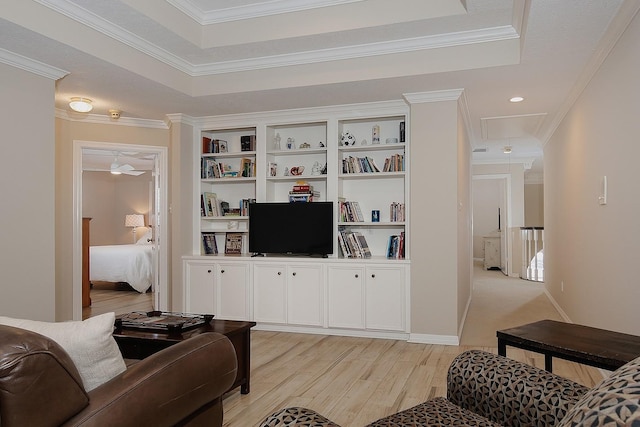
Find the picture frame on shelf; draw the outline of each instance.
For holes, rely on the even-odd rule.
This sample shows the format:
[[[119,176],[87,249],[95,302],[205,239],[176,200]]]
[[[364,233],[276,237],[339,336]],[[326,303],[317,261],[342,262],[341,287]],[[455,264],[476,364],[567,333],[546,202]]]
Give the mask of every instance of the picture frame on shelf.
[[[269,162],[269,176],[272,177],[276,177],[277,175],[277,163],[275,162]]]
[[[219,153],[227,153],[228,151],[228,145],[227,141],[221,140],[219,140]]]

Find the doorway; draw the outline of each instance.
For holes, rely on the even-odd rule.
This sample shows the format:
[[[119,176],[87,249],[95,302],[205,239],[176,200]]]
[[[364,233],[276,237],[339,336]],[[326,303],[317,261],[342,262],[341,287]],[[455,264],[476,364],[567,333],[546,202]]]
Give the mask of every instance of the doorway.
[[[511,215],[511,178],[509,174],[489,174],[485,175],[474,175],[472,192],[473,202],[473,254],[474,260],[485,259],[484,246],[486,240],[490,239],[491,243],[495,240],[499,241],[499,265],[492,264],[491,267],[499,268],[503,274],[509,276],[512,270],[510,252],[512,245],[510,237]]]
[[[73,260],[73,320],[82,320],[82,228],[83,206],[83,169],[110,171],[115,168],[133,174],[137,173],[134,161],[124,162],[117,158],[119,153],[134,155],[150,163],[148,172],[152,175],[149,184],[149,196],[147,222],[151,233],[152,259],[153,309],[166,311],[168,307],[168,249],[166,244],[168,235],[167,226],[167,190],[168,186],[167,175],[168,163],[167,156],[168,152],[167,147],[88,141],[74,141],[73,150],[73,223]],[[100,156],[104,158],[103,164],[99,162]],[[86,166],[90,156],[91,164]],[[129,160],[136,160],[130,156]]]

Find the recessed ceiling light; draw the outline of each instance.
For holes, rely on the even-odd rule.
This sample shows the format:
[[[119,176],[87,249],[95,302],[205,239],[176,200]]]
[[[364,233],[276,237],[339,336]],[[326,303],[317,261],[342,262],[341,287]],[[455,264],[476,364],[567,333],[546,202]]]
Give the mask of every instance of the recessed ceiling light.
[[[92,103],[91,99],[80,97],[72,97],[69,104],[70,108],[77,112],[85,113],[91,111],[93,107],[91,103]]]
[[[525,99],[524,98],[520,96],[515,96],[517,97],[512,97],[510,100],[510,102],[514,103],[521,102]]]

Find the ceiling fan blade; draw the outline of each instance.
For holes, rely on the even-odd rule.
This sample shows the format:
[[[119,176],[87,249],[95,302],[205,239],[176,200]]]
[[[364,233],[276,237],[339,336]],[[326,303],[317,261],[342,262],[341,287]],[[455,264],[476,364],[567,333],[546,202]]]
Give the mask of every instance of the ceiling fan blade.
[[[130,171],[122,171],[122,174],[137,176],[138,176],[145,173],[144,171],[139,171],[134,170]]]
[[[124,172],[133,171],[134,169],[134,167],[129,164],[124,164],[117,167],[116,170],[120,172]]]

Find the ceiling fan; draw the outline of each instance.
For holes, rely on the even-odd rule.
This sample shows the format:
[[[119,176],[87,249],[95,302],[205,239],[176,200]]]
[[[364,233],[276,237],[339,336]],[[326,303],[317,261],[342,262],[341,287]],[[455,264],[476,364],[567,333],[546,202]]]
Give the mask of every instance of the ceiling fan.
[[[109,164],[101,163],[105,166],[101,166],[98,164],[94,164],[93,166],[83,167],[83,170],[98,171],[105,171],[115,175],[123,174],[137,176],[146,172],[142,170],[136,170],[132,165],[127,163],[123,163],[119,160],[120,152],[116,152],[115,155],[114,161],[107,166]]]

